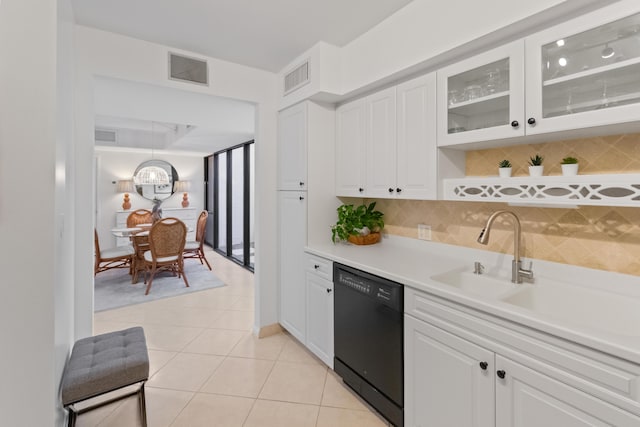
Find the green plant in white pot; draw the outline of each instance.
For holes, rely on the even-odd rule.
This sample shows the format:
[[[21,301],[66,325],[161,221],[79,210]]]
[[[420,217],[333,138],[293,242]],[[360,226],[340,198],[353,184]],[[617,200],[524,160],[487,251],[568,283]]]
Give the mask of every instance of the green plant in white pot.
[[[544,158],[537,153],[534,157],[530,157],[529,163],[529,172],[530,176],[535,177],[539,177],[543,175],[544,168],[543,164]]]
[[[510,177],[512,172],[512,165],[509,160],[505,159],[501,161],[500,161],[498,166],[499,168],[499,176],[502,178]]]
[[[574,176],[578,174],[579,165],[577,157],[569,157],[562,158],[561,165],[563,176]]]

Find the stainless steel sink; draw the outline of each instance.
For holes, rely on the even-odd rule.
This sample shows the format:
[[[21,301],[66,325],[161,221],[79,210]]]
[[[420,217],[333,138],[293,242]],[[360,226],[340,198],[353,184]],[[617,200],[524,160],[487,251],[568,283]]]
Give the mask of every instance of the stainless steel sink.
[[[520,290],[502,298],[504,302],[526,309],[543,316],[558,320],[565,324],[573,325],[611,334],[640,337],[640,299],[632,297],[590,289],[559,282],[546,281],[542,280],[541,284],[531,285],[522,285]]]
[[[508,277],[500,277],[487,274],[475,274],[471,271],[467,269],[458,269],[431,277],[431,279],[440,283],[457,288],[476,295],[480,295],[489,298],[497,298],[502,295],[517,288],[519,285],[512,283]]]

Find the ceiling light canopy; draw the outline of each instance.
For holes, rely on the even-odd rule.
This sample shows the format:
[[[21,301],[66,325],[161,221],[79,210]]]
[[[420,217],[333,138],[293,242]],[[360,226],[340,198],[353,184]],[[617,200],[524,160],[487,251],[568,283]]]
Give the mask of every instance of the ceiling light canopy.
[[[601,53],[601,57],[604,59],[607,59],[613,57],[615,53],[614,49],[607,44],[606,44],[604,48]]]

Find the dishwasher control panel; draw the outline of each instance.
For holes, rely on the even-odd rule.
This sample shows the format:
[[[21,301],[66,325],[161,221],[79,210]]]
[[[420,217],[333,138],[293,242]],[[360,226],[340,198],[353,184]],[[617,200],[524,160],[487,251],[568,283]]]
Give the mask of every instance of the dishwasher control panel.
[[[336,282],[355,290],[368,295],[372,293],[372,289],[371,283],[369,283],[364,279],[360,277],[354,275],[348,272],[340,270],[337,277]]]
[[[346,266],[334,262],[334,283],[338,286],[343,286],[370,297],[396,310],[402,310],[403,303],[402,298],[402,285],[398,283]]]

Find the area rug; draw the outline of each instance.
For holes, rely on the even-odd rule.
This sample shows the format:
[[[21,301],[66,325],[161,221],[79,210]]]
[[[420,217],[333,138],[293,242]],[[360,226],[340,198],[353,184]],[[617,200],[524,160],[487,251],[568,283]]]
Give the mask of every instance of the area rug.
[[[186,287],[183,280],[173,275],[169,272],[161,272],[157,274],[153,281],[149,295],[144,295],[146,287],[141,273],[138,284],[131,284],[131,278],[127,269],[113,269],[98,274],[94,281],[94,311],[97,312],[125,306],[137,304],[223,286],[226,286],[216,275],[205,266],[198,263],[185,263],[185,273],[190,286]]]

